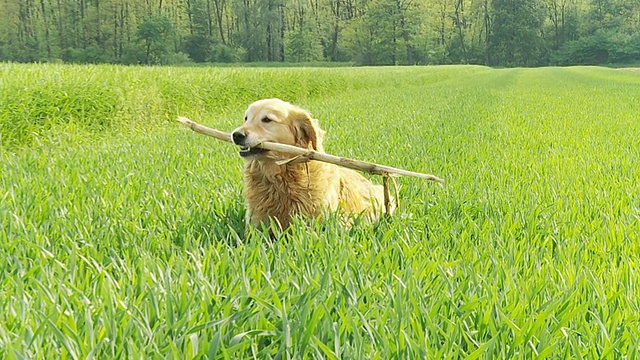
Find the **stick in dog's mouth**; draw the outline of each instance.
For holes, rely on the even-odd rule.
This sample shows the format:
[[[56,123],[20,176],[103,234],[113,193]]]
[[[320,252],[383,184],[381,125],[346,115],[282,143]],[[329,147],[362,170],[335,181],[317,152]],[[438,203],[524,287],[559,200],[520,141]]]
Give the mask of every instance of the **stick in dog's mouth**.
[[[275,151],[287,153],[292,155],[303,156],[307,159],[315,160],[329,163],[376,175],[393,174],[411,176],[437,182],[444,186],[445,180],[430,174],[419,173],[402,169],[387,166],[358,160],[340,157],[324,153],[320,153],[315,151],[302,149],[294,146],[267,142],[263,144]],[[233,142],[231,134],[219,131],[199,124],[185,117],[179,116],[177,120],[194,131],[227,142]]]
[[[240,149],[239,154],[241,157],[246,157],[252,155],[260,154],[269,151],[264,149],[256,147],[241,147],[241,151]]]

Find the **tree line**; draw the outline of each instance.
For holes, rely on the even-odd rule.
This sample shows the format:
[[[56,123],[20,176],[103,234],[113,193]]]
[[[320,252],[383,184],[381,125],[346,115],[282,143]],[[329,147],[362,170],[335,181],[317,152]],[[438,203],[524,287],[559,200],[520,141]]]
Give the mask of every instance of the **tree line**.
[[[483,64],[491,66],[523,66],[640,63],[640,0],[0,0],[0,61],[31,62],[59,61],[82,63],[163,64],[218,62],[349,62],[362,65],[427,64]]]

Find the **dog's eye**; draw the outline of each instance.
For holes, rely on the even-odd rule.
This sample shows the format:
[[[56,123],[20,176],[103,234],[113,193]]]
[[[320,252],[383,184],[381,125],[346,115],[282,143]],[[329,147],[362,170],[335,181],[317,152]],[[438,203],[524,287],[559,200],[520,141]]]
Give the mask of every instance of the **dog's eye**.
[[[267,117],[266,117],[262,119],[262,122],[265,123],[270,123],[272,120]]]
[[[246,115],[244,118],[245,123],[247,121],[248,119],[248,118]]]

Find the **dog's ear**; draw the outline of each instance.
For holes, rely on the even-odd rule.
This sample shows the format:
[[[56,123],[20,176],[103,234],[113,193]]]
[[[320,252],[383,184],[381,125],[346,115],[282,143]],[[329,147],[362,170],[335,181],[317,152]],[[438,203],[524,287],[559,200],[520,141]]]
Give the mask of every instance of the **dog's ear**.
[[[310,114],[305,111],[298,110],[291,113],[290,114],[292,120],[293,130],[297,146],[309,149],[310,144],[313,150],[319,151],[323,151],[322,142],[325,132],[320,128],[317,120],[311,118]]]

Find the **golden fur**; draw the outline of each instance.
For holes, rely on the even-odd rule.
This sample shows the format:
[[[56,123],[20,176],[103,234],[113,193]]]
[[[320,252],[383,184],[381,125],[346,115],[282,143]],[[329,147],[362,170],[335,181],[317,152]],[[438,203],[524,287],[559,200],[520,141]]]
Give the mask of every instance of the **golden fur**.
[[[245,123],[231,133],[235,143],[244,149],[240,152],[245,161],[244,172],[244,193],[247,209],[247,223],[255,225],[275,221],[283,228],[289,227],[293,216],[300,215],[313,218],[321,218],[326,215],[326,211],[340,211],[344,214],[363,215],[371,219],[375,219],[384,212],[384,198],[382,186],[373,184],[357,172],[331,164],[316,161],[278,165],[275,161],[292,157],[287,154],[251,149],[261,143],[267,141],[287,144],[323,152],[324,131],[320,129],[318,122],[306,111],[279,99],[264,99],[252,103],[245,112]]]

